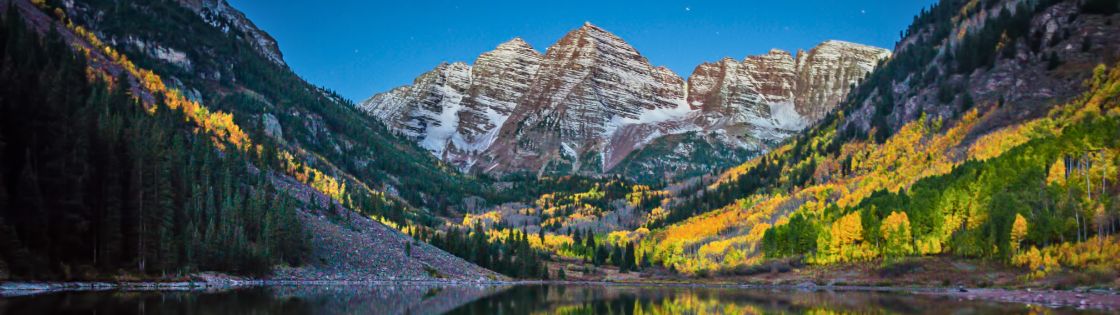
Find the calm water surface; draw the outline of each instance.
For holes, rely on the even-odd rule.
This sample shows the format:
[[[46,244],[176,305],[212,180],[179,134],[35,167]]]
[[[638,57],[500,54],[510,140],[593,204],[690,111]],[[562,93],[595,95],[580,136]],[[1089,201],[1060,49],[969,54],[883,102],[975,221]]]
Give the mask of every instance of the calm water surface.
[[[0,297],[0,314],[496,314],[841,314],[1106,314],[1102,312],[1044,308],[1019,304],[959,300],[952,298],[920,296],[897,293],[865,292],[818,292],[724,288],[568,285],[477,286],[399,285],[369,285],[365,286],[263,287],[207,292],[72,292],[10,297]]]

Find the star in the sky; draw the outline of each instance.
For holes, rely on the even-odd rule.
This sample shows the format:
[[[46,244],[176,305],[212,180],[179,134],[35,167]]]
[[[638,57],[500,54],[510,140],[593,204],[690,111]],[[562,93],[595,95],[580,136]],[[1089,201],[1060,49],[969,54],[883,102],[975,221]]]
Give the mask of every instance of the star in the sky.
[[[860,12],[862,14],[866,14],[866,10],[865,9],[861,9]]]

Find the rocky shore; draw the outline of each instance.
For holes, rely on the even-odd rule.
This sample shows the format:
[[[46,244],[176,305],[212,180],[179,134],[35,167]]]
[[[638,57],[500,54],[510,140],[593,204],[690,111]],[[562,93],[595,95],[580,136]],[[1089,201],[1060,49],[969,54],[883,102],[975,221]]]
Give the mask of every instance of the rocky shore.
[[[1035,305],[1039,305],[1053,308],[1062,307],[1070,307],[1080,309],[1097,309],[1113,311],[1120,310],[1120,296],[1116,291],[1096,290],[1078,291],[1025,289],[1021,290],[993,289],[963,289],[955,290],[944,290],[921,293],[941,295],[970,300],[986,300]]]
[[[62,292],[93,291],[200,291],[223,290],[262,286],[293,287],[324,286],[375,286],[379,285],[390,286],[409,286],[420,285],[443,286],[505,286],[521,284],[521,282],[453,280],[299,280],[255,279],[216,274],[211,274],[205,277],[188,281],[124,281],[118,282],[98,281],[64,282],[30,281],[24,282],[14,281],[0,282],[0,298]]]

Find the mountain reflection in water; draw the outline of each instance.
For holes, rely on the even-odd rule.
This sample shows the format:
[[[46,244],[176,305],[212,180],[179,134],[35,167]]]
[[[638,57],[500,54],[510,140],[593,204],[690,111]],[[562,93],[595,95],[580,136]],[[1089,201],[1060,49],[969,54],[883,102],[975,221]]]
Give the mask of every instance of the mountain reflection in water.
[[[68,292],[0,298],[0,314],[349,314],[806,314],[1104,314],[1106,312],[1048,308],[1021,304],[960,300],[955,298],[888,292],[840,292],[752,289],[721,287],[591,285],[529,285],[505,286],[468,285],[380,284],[374,285],[302,286],[273,286],[214,291],[132,291]]]

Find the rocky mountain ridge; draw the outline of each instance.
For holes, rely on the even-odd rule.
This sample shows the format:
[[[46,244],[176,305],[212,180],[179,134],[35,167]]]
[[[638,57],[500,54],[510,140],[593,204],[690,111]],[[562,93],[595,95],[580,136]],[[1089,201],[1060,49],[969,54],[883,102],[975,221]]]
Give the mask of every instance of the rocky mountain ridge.
[[[542,56],[521,39],[514,39],[479,57],[472,66],[462,63],[443,64],[417,78],[413,84],[377,94],[357,106],[385,122],[390,128],[414,140],[430,152],[466,171],[497,173],[528,171],[539,173],[607,173],[636,150],[668,135],[696,134],[717,145],[759,153],[823,117],[880,60],[890,55],[885,49],[838,41],[827,41],[810,50],[791,54],[777,49],[739,61],[730,58],[697,66],[687,81],[666,68],[652,66],[645,57],[619,37],[588,22],[550,46]]]
[[[248,37],[246,41],[270,61],[282,66],[286,66],[283,56],[275,39],[260,29],[240,11],[230,6],[226,0],[177,0],[182,6],[196,13],[207,23],[227,34],[233,29]]]

